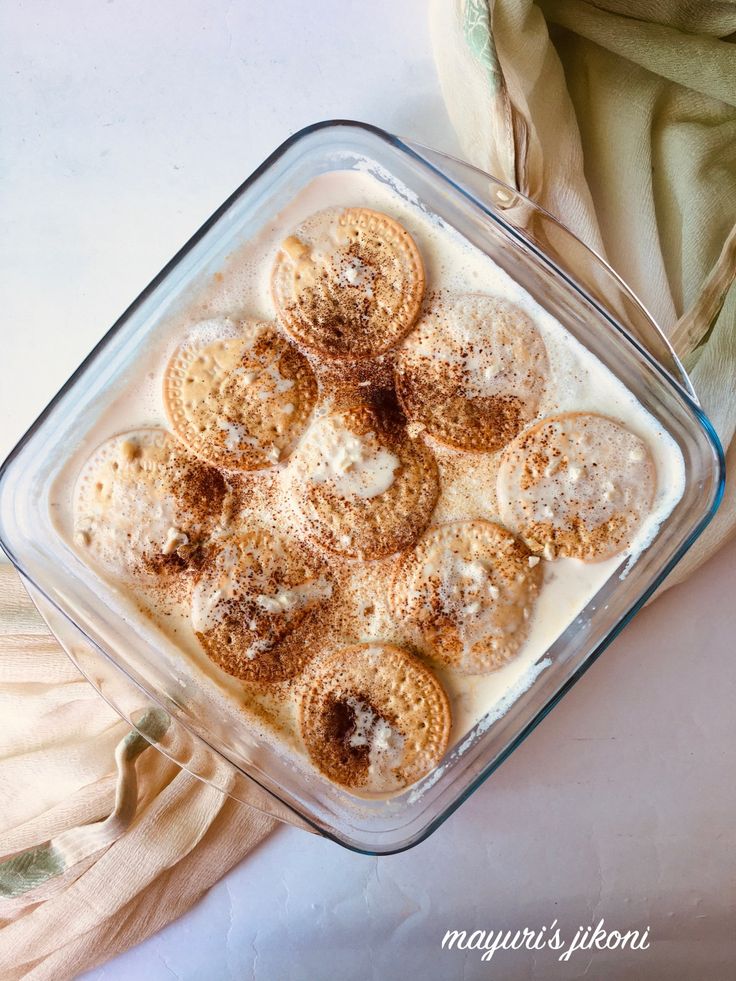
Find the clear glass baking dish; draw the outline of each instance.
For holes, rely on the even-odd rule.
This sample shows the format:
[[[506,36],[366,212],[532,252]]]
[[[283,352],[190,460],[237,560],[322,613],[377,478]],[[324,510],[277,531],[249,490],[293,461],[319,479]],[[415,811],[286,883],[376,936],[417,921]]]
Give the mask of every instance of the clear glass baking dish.
[[[311,125],[286,141],[224,203],[111,328],[14,449],[0,471],[0,543],[73,660],[119,713],[182,766],[242,801],[360,852],[383,854],[404,850],[427,837],[522,741],[624,627],[696,539],[715,512],[724,488],[723,450],[673,350],[639,302],[612,270],[559,222],[516,191],[467,164],[358,122],[334,121]],[[654,540],[622,579],[617,571],[546,653],[550,664],[523,695],[495,709],[492,724],[476,726],[422,782],[390,800],[361,801],[284,755],[204,699],[192,695],[183,665],[174,672],[161,650],[167,639],[126,619],[111,598],[109,587],[92,573],[62,541],[49,517],[48,502],[52,481],[114,393],[118,382],[177,303],[220,267],[226,255],[260,229],[311,179],[324,172],[369,166],[380,179],[395,178],[429,211],[455,228],[502,267],[622,381],[677,442],[686,463],[686,491]]]

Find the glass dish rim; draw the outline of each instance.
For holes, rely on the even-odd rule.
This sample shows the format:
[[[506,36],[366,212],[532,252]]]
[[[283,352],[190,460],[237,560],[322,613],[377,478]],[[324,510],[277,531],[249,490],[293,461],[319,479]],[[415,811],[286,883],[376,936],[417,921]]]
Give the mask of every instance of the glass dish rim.
[[[331,119],[317,122],[302,128],[283,141],[223,202],[203,223],[135,298],[93,347],[21,437],[0,466],[0,484],[17,457],[85,370],[88,365],[203,237],[227,212],[242,194],[296,144],[317,131],[344,128],[362,130],[409,157],[451,186],[454,192],[471,201],[488,219],[501,226],[508,235],[521,242],[600,312],[624,339],[635,347],[638,352],[686,404],[714,452],[714,481],[716,488],[710,507],[657,576],[567,680],[534,714],[500,753],[486,764],[462,792],[427,823],[416,836],[396,847],[378,850],[362,847],[339,837],[299,810],[299,817],[323,837],[359,854],[386,855],[400,853],[426,840],[506,760],[577,682],[654,593],[711,521],[722,500],[725,484],[725,455],[714,427],[703,411],[675,352],[640,300],[602,257],[578,238],[562,221],[522,193],[497,178],[466,162],[409,140],[405,140],[371,124],[346,119]],[[613,318],[601,304],[563,270],[533,241],[468,188],[459,184],[455,178],[422,155],[422,150],[446,157],[488,179],[499,187],[504,188],[570,234],[606,271],[641,309],[669,348],[675,364],[688,384],[684,384],[654,358],[644,345]],[[140,688],[140,684],[106,655],[75,620],[29,575],[0,530],[0,546],[20,574],[79,631],[92,646],[133,684]],[[220,751],[196,733],[192,734],[260,787],[259,781],[222,755]],[[144,689],[146,695],[158,702],[156,695]],[[106,696],[93,684],[102,698]]]

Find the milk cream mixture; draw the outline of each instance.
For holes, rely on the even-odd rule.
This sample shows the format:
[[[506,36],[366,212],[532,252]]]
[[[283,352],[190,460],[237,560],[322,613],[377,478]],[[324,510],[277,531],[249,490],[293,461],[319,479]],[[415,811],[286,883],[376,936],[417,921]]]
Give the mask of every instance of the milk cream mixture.
[[[297,708],[316,648],[355,649],[355,663],[393,665],[439,712],[434,742],[413,746],[412,777],[446,745],[451,715],[450,746],[459,744],[474,725],[489,726],[551,664],[546,652],[626,558],[635,559],[683,494],[685,465],[674,441],[616,377],[486,255],[367,166],[365,171],[330,172],[313,180],[261,232],[234,251],[215,274],[156,330],[56,482],[51,504],[56,525],[70,547],[111,589],[117,606],[160,639],[158,646],[184,689],[201,685],[222,714],[265,733],[288,752],[305,753]],[[391,283],[358,259],[329,272],[333,289],[386,292],[385,317],[376,327],[386,351],[350,365],[352,339],[343,330],[322,341],[277,318],[273,297],[315,274],[305,259],[308,248],[328,270],[331,258],[304,240],[347,210],[359,218],[369,209],[396,221],[377,226],[390,251],[379,260],[411,286],[409,299],[393,297]],[[320,701],[320,725],[357,754],[365,748],[365,792],[395,791],[406,737],[391,686],[356,689],[343,666],[330,665],[328,680],[342,701]],[[575,529],[556,528],[561,508],[591,495],[584,450],[599,451],[604,443],[617,446],[615,464],[596,507],[621,537],[574,552]],[[270,430],[258,416],[258,440],[224,411],[233,395],[217,372],[241,386],[260,386],[276,421]],[[136,580],[118,576],[91,546],[113,550],[155,534],[156,560]],[[423,366],[437,367],[436,335],[447,329],[436,386],[443,393],[465,376],[474,402],[459,404],[459,414],[438,422]],[[398,362],[396,390],[407,419],[386,425],[359,404],[362,393],[393,388],[392,374]],[[132,538],[99,537],[105,520],[98,497],[109,478],[111,507],[130,516]],[[503,319],[511,309],[515,323],[497,328],[508,343],[478,351],[478,332],[489,318]],[[267,659],[272,637],[299,620],[299,648]],[[432,601],[466,623],[449,637],[426,614]],[[501,556],[493,570],[511,589],[497,608],[499,586],[488,585],[489,566],[477,557],[490,546]],[[194,462],[171,432],[172,400],[177,401]],[[531,458],[540,460],[536,497],[517,501],[515,488],[528,484]],[[168,487],[191,487],[189,510],[168,505]],[[488,418],[461,415],[470,406],[494,406],[493,433],[483,430]],[[557,437],[575,444],[561,471],[554,460]],[[139,476],[127,486],[118,467],[128,453]],[[205,571],[177,579],[176,558]],[[497,638],[479,657],[474,640],[490,633]],[[168,413],[162,395],[164,370],[174,364],[167,387]],[[195,553],[201,535],[211,543],[205,559]],[[183,389],[194,374],[200,402]],[[543,548],[534,544],[546,527],[553,536]],[[272,288],[274,262],[287,264]],[[622,500],[633,502],[623,517],[614,512]],[[74,499],[84,501],[84,520],[74,513]],[[322,322],[302,304],[297,314]],[[97,492],[97,504],[87,504],[85,494]],[[513,630],[521,643],[508,645]]]

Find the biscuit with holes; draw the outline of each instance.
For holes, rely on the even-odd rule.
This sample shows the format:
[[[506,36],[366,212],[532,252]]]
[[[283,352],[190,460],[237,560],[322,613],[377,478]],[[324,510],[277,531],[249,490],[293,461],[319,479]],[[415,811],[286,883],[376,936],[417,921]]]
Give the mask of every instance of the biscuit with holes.
[[[281,336],[271,324],[253,320],[234,321],[223,319],[201,322],[175,351],[166,368],[163,387],[165,410],[175,433],[198,456],[217,466],[235,470],[252,470],[270,467],[287,458],[307,424],[317,397],[317,383],[307,359]]]
[[[74,491],[74,526],[76,546],[119,578],[151,580],[189,568],[200,560],[202,547],[225,519],[232,496],[229,486],[221,473],[185,451],[179,441],[162,428],[132,430],[108,439],[92,453],[79,474]]]
[[[283,681],[302,671],[312,652],[300,639],[307,619],[317,617],[332,594],[332,586],[322,569],[281,538],[265,530],[254,530],[235,538],[226,539],[208,557],[197,578],[192,593],[191,622],[197,638],[208,657],[227,673],[249,682],[270,683]]]
[[[542,580],[541,563],[520,540],[496,523],[479,519],[429,528],[414,550],[399,558],[391,587],[390,603],[396,616],[414,623],[421,636],[421,642],[431,656],[462,674],[483,674],[497,669],[515,656],[526,639],[530,620]]]
[[[572,412],[544,419],[521,434],[505,449],[499,469],[497,486],[500,515],[503,522],[522,536],[531,550],[548,558],[571,557],[590,562],[606,559],[627,549],[653,503],[656,487],[656,468],[650,451],[642,440],[619,422],[599,414]]]
[[[433,454],[421,441],[410,439],[403,427],[385,425],[374,410],[362,405],[316,418],[293,457],[287,472],[300,523],[311,540],[321,548],[347,556],[367,559],[388,555],[412,545],[429,521],[439,492],[438,470]]]
[[[272,295],[279,319],[284,328],[297,343],[326,359],[360,359],[376,357],[396,345],[415,324],[424,294],[425,276],[421,255],[412,237],[395,219],[367,208],[349,208],[344,210],[330,209],[312,216],[300,225],[281,245],[272,272]]]
[[[415,783],[439,764],[447,749],[451,727],[451,714],[448,698],[438,679],[419,661],[398,647],[386,644],[359,644],[339,649],[313,663],[299,706],[299,721],[302,737],[312,762],[329,779],[349,789],[367,794],[397,792]]]
[[[405,340],[398,354],[395,370],[397,394],[408,417],[441,442],[457,449],[489,452],[499,450],[536,416],[549,371],[545,345],[539,332],[529,317],[517,307],[499,298],[482,295],[460,295],[439,300]]]

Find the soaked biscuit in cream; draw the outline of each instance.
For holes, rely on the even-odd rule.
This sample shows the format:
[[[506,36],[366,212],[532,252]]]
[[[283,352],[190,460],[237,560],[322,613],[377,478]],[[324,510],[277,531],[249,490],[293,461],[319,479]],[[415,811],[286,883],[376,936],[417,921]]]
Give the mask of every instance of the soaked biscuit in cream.
[[[332,583],[316,562],[306,559],[298,547],[265,530],[223,540],[210,554],[200,571],[192,593],[191,620],[194,631],[206,654],[225,671],[245,681],[260,682],[278,682],[289,678],[303,669],[312,654],[303,634],[298,633],[306,618],[316,615],[332,594]]]
[[[317,383],[308,361],[268,323],[248,319],[237,322],[224,318],[199,323],[172,355],[164,375],[164,405],[173,430],[193,452],[214,465],[235,470],[253,470],[270,467],[285,460],[296,444],[309,419],[317,397]]]
[[[438,495],[437,467],[431,451],[420,441],[411,439],[404,429],[385,425],[374,409],[357,404],[351,408],[316,419],[293,457],[287,476],[303,532],[319,547],[348,556],[374,558],[391,554],[412,544],[428,523]]]
[[[459,449],[490,452],[500,449],[536,416],[549,370],[544,342],[530,318],[517,307],[497,297],[476,294],[444,297],[419,322],[403,343],[396,363],[396,384],[398,396],[409,418],[443,443]]]
[[[385,644],[363,644],[338,649],[315,662],[307,677],[299,708],[300,731],[310,757],[317,768],[332,780],[354,791],[383,794],[405,788],[425,776],[441,759],[447,748],[451,724],[450,708],[446,694],[436,677],[415,658],[397,647]]]
[[[650,451],[639,437],[615,420],[592,413],[567,413],[543,420],[520,435],[504,452],[498,475],[498,500],[502,521],[521,535],[531,550],[549,559],[566,556],[594,562],[624,551],[652,506],[656,488],[656,473]]]
[[[391,601],[397,616],[409,618],[418,628],[422,644],[431,656],[464,674],[482,674],[498,668],[517,654],[527,636],[529,623],[542,580],[540,561],[513,535],[493,522],[476,520],[449,524],[429,529],[414,549],[399,558],[391,589]]]
[[[395,219],[367,208],[350,208],[345,210],[331,209],[310,217],[282,242],[272,273],[272,295],[281,324],[296,342],[325,358],[356,359],[376,357],[395,345],[411,328],[417,317],[424,292],[425,276],[421,253],[408,233]]]
[[[79,474],[74,491],[74,528],[75,544],[83,554],[125,580],[147,580],[154,582],[185,570],[200,561],[202,548],[224,520],[231,494],[227,481],[220,472],[187,453],[180,443],[162,428],[131,430],[107,440],[92,453]]]

